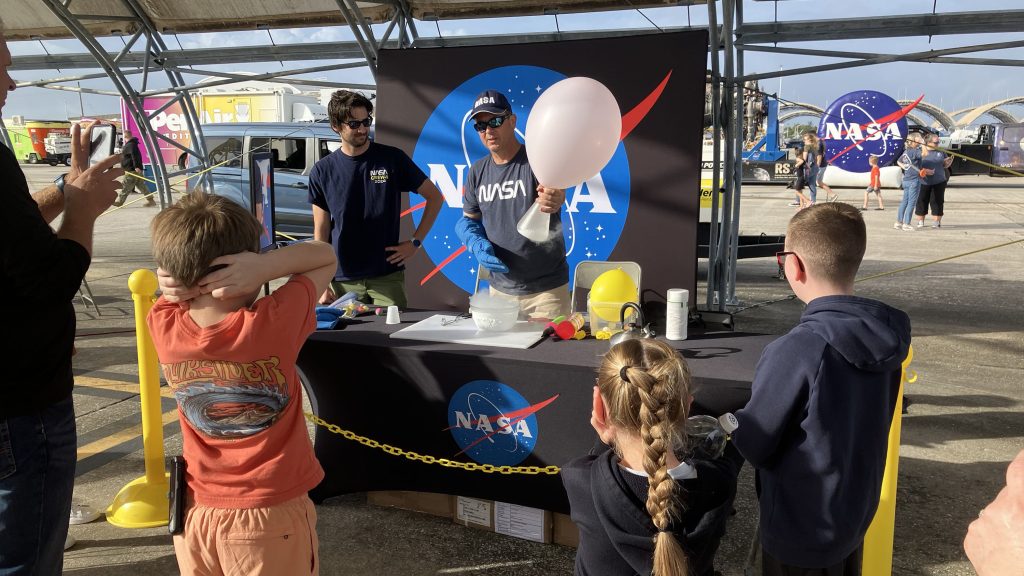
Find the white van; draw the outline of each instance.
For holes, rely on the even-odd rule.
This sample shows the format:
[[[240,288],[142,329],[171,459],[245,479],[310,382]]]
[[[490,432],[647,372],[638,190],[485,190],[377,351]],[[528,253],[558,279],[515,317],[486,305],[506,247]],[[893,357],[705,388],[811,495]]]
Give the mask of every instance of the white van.
[[[213,192],[230,198],[246,207],[250,208],[249,161],[251,151],[270,151],[274,157],[275,218],[277,231],[295,238],[310,237],[313,231],[312,209],[308,201],[308,176],[315,162],[341,147],[340,138],[326,123],[223,123],[219,124],[204,124],[202,128],[211,165],[228,162],[211,170]],[[189,164],[193,166],[198,163],[190,159]],[[189,179],[189,190],[194,179]]]

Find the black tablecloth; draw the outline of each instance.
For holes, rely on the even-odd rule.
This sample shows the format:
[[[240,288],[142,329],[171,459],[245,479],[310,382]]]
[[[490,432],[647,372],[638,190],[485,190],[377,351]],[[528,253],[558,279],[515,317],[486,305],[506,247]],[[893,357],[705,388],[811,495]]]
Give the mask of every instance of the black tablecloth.
[[[469,462],[449,428],[449,401],[466,382],[481,380],[496,381],[513,388],[532,406],[557,397],[534,414],[537,428],[527,431],[535,447],[518,466],[558,466],[593,449],[597,439],[589,421],[596,368],[609,343],[592,339],[581,341],[545,340],[526,350],[415,341],[388,337],[393,332],[430,316],[432,312],[403,312],[401,325],[386,325],[383,318],[368,317],[347,324],[342,330],[316,332],[306,343],[297,359],[315,412],[326,421],[379,442],[431,456]],[[310,496],[317,501],[343,493],[373,490],[408,490],[454,494],[521,504],[558,512],[568,512],[568,504],[558,475],[505,475],[460,470],[410,460],[367,447],[317,427],[314,449],[327,475]],[[775,336],[720,332],[692,336],[687,341],[669,342],[685,356],[697,385],[692,413],[719,414],[741,408],[749,397],[754,368],[763,349]],[[504,442],[516,439],[508,435],[493,438]]]

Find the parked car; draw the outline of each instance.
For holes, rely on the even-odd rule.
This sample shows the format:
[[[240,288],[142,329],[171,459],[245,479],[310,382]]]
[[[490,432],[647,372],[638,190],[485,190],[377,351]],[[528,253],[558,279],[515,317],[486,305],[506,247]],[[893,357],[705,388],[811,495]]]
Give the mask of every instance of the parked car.
[[[312,209],[308,201],[308,176],[316,161],[341,147],[340,138],[326,123],[223,123],[219,124],[204,124],[202,128],[211,166],[227,162],[211,170],[212,192],[230,198],[251,209],[250,180],[250,153],[254,151],[271,151],[274,159],[275,222],[276,231],[298,238],[311,236],[313,231]],[[190,157],[187,164],[193,168],[199,162]],[[192,188],[196,179],[190,179],[188,189]]]

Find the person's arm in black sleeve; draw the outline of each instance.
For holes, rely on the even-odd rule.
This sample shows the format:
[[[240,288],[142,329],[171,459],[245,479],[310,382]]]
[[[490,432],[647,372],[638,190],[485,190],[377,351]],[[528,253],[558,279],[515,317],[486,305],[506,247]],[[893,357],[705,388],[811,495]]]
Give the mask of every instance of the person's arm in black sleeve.
[[[0,213],[4,230],[17,241],[0,243],[0,257],[5,276],[11,284],[12,294],[30,296],[33,301],[68,302],[74,297],[90,264],[90,253],[80,244],[72,240],[59,238],[46,223],[37,205],[25,188],[12,190],[8,188],[3,194],[3,203]]]
[[[0,183],[6,183],[0,195],[0,225],[15,241],[5,242],[0,250],[0,264],[13,294],[28,297],[33,301],[56,302],[69,302],[78,289],[90,263],[93,231],[95,220],[113,201],[120,184],[117,180],[124,171],[113,167],[120,162],[120,156],[113,156],[83,172],[74,182],[65,185],[65,209],[59,231],[55,234],[46,223],[37,204],[30,194],[23,174],[12,153],[4,147],[0,160]]]

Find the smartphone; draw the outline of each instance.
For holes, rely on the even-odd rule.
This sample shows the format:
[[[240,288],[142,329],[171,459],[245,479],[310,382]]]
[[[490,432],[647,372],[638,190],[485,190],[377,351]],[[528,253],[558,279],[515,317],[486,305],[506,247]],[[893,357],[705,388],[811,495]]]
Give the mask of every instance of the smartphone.
[[[114,154],[115,144],[115,129],[113,125],[107,124],[93,126],[90,136],[90,147],[89,162],[90,166],[102,161]]]
[[[184,529],[185,510],[186,498],[186,485],[185,472],[186,464],[183,456],[173,456],[171,463],[169,503],[169,517],[168,530],[170,534],[174,535],[182,533]]]

